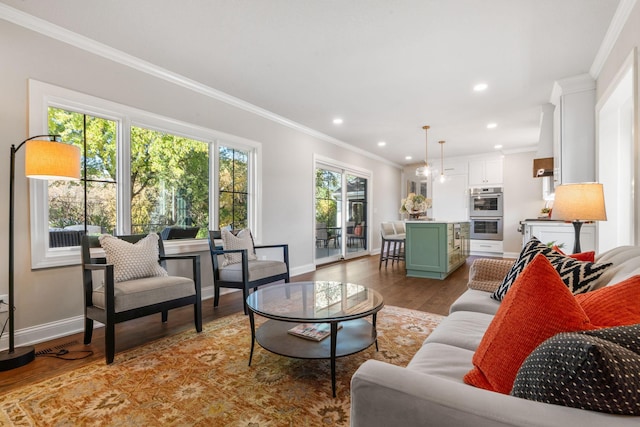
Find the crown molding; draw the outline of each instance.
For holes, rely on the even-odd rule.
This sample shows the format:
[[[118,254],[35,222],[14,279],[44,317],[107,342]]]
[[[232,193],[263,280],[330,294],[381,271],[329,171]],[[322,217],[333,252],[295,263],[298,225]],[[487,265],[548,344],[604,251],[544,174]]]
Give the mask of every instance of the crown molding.
[[[597,79],[622,30],[628,19],[631,12],[635,5],[637,0],[621,0],[618,6],[603,40],[590,69],[589,74],[595,79]]]
[[[43,35],[136,70],[232,106],[251,113],[321,140],[400,169],[401,165],[332,137],[296,122],[223,92],[134,56],[126,53],[42,19],[26,13],[0,2],[0,19],[7,21]]]

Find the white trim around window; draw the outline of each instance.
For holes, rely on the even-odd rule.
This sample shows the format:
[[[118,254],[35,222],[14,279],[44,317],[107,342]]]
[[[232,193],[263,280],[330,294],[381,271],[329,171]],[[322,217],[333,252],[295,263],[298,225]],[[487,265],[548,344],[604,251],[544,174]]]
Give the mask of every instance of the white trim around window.
[[[250,205],[249,222],[256,238],[259,242],[261,224],[255,213],[260,211],[261,201],[260,175],[261,171],[261,143],[252,140],[197,126],[77,92],[34,80],[29,80],[29,135],[48,134],[48,107],[55,107],[113,120],[118,122],[119,151],[118,162],[118,182],[126,182],[129,161],[128,148],[130,129],[131,125],[153,129],[209,143],[211,153],[217,153],[217,147],[221,145],[241,149],[250,152],[250,185],[252,199]],[[39,180],[30,180],[31,268],[36,269],[80,264],[80,247],[58,248],[49,248],[48,239],[48,182]],[[167,242],[167,253],[183,253],[209,250],[206,241],[185,241],[181,242]],[[118,201],[118,233],[126,233],[126,224],[120,219],[130,217],[124,214],[129,205],[124,199],[129,196],[119,190]],[[212,160],[211,163],[216,169],[210,169],[210,187],[212,196],[217,195],[217,161]],[[214,203],[210,204],[210,226],[217,224],[217,197],[211,197]]]

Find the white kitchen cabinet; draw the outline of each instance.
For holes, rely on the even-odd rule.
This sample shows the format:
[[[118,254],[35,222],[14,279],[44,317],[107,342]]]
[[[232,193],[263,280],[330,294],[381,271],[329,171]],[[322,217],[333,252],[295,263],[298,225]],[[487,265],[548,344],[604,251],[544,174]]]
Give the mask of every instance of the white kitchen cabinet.
[[[472,255],[481,255],[502,256],[503,252],[503,241],[491,240],[470,240],[470,250]]]
[[[591,182],[595,181],[595,113],[596,91],[595,81],[590,75],[586,74],[555,82],[552,95],[551,102],[555,105],[553,130],[554,160],[554,184],[557,185],[570,183]]]
[[[469,161],[469,186],[473,187],[503,186],[503,160],[501,156],[496,158],[484,159],[474,159]]]
[[[434,218],[439,221],[466,221],[469,217],[467,175],[445,175],[445,182],[440,182],[438,178],[433,179],[432,188],[432,209],[431,213]]]
[[[572,223],[557,221],[541,220],[543,221],[523,221],[523,246],[534,236],[544,244],[554,244],[560,247],[564,253],[569,254],[573,253],[575,233],[574,227]],[[595,223],[586,223],[581,226],[580,239],[581,252],[591,251],[595,251],[595,246],[596,234]]]

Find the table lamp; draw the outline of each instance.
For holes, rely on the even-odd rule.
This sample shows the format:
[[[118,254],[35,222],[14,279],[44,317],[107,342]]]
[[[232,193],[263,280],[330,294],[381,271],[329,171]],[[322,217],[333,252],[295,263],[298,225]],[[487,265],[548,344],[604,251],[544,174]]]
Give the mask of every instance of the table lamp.
[[[555,188],[555,197],[552,209],[551,219],[570,221],[574,224],[575,235],[573,253],[578,253],[581,251],[580,244],[580,230],[584,221],[594,221],[607,220],[604,200],[603,185],[599,183],[577,183],[575,184],[567,184],[561,185]]]
[[[8,300],[9,346],[8,350],[0,351],[0,371],[6,371],[26,365],[35,359],[35,351],[33,346],[15,347],[14,338],[15,333],[14,318],[15,305],[14,300],[14,216],[15,182],[15,159],[17,151],[22,147],[26,146],[25,163],[25,176],[32,178],[49,180],[76,179],[80,179],[80,149],[75,146],[57,141],[58,135],[38,135],[25,140],[16,147],[12,143],[10,162],[9,223],[9,255]]]

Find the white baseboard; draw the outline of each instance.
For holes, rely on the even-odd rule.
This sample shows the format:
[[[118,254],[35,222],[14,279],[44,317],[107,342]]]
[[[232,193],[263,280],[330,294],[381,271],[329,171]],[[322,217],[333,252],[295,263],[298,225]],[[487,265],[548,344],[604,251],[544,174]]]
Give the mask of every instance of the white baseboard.
[[[315,264],[309,264],[301,266],[290,269],[290,276],[292,277],[303,274],[315,271],[317,269],[316,268]]]
[[[15,332],[14,338],[16,347],[28,345],[32,345],[70,335],[84,332],[84,316],[80,315],[69,318],[17,330]],[[202,289],[202,301],[213,299],[214,295],[214,286],[209,286]],[[9,346],[9,340],[8,333],[5,333],[0,340],[0,350],[6,350]],[[94,329],[104,327],[100,322],[94,322]]]
[[[84,316],[82,315],[34,326],[27,328],[16,330],[14,337],[16,347],[28,345],[32,345],[84,331]],[[0,350],[8,349],[9,345],[9,338],[7,333],[0,341]]]

